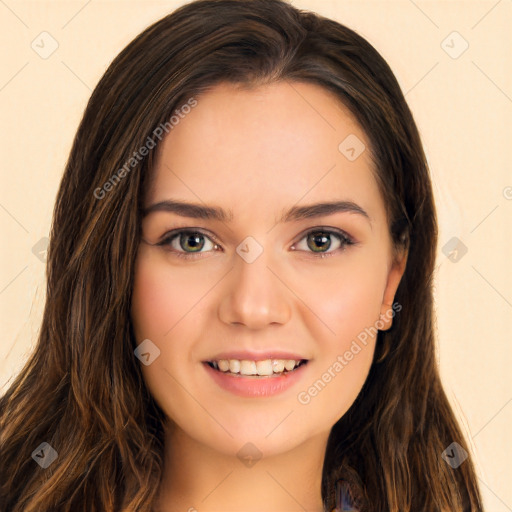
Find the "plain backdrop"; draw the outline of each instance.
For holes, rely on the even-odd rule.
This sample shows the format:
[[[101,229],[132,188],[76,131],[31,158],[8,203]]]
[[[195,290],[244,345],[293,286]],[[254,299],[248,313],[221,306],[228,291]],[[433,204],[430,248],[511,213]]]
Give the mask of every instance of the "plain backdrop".
[[[293,5],[329,16],[357,31],[377,48],[393,69],[419,127],[431,169],[439,219],[440,237],[435,285],[439,362],[444,386],[472,446],[486,507],[491,512],[512,511],[512,441],[512,347],[510,329],[512,322],[512,173],[511,169],[512,117],[512,0],[458,1],[398,0],[394,1],[292,0]],[[2,333],[0,340],[0,394],[21,368],[35,342],[42,315],[45,293],[45,250],[56,193],[77,126],[89,96],[110,62],[141,30],[186,2],[169,1],[29,1],[0,0],[0,53],[1,162],[0,225],[2,244],[2,264],[0,274],[0,305]]]

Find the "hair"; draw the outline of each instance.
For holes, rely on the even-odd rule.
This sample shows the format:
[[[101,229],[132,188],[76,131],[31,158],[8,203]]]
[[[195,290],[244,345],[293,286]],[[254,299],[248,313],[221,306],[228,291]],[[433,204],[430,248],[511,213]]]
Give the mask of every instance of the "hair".
[[[223,82],[250,88],[283,81],[316,84],[331,92],[349,109],[368,137],[375,176],[384,200],[393,247],[407,252],[407,264],[394,300],[402,307],[389,331],[379,331],[372,365],[364,385],[352,406],[331,429],[324,460],[321,490],[325,511],[335,508],[337,482],[346,482],[360,512],[476,511],[483,510],[471,455],[455,470],[440,455],[454,441],[470,452],[441,383],[436,361],[432,287],[437,241],[437,222],[428,166],[417,128],[391,68],[369,42],[340,23],[296,8],[282,0],[199,0],[183,6],[144,30],[115,58],[91,95],[72,146],[55,203],[48,250],[46,300],[37,346],[0,401],[0,509],[5,512],[147,511],[155,502],[163,467],[165,416],[148,391],[134,350],[136,343],[130,320],[130,307],[136,254],[141,235],[141,201],[154,164],[154,148],[126,176],[119,173],[143,145],[156,144],[155,127],[165,125],[178,107]],[[30,456],[42,442],[50,443],[59,456],[44,470]]]

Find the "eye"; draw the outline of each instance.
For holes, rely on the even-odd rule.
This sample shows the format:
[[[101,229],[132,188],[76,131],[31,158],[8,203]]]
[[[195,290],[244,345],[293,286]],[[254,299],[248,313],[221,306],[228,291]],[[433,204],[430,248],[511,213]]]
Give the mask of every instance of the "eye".
[[[158,246],[162,246],[178,257],[192,259],[197,258],[197,255],[217,250],[222,250],[219,244],[212,240],[212,238],[199,230],[193,229],[183,229],[172,231],[166,234],[164,238],[159,242],[154,245]],[[345,250],[347,246],[356,244],[356,242],[348,235],[342,231],[331,228],[326,228],[318,227],[309,231],[296,243],[290,248],[295,251],[297,250],[310,253],[315,257],[322,257],[334,255],[341,251]],[[306,248],[299,246],[304,239],[306,242]],[[333,246],[332,237],[338,240]]]
[[[164,246],[179,257],[186,258],[194,258],[194,254],[199,254],[213,250],[219,249],[219,246],[209,238],[206,234],[196,230],[192,230],[182,230],[174,231],[166,235],[164,239],[156,244],[158,246]]]
[[[314,257],[321,257],[330,256],[346,249],[347,246],[356,244],[354,240],[350,238],[347,234],[339,230],[334,230],[331,228],[316,228],[307,232],[304,237],[299,240],[299,245],[304,239],[306,242],[306,250],[295,243],[292,247],[292,251],[297,249],[312,253]],[[334,243],[334,249],[330,251],[333,245],[332,238],[333,236],[339,241]]]

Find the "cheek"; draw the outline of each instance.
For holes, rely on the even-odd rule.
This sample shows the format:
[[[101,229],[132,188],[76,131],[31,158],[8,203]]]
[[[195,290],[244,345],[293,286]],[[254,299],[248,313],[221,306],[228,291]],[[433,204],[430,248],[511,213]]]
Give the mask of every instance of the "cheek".
[[[306,335],[310,333],[316,358],[314,369],[293,400],[300,418],[295,427],[313,434],[336,422],[350,407],[364,383],[373,357],[374,339],[367,334],[363,344],[361,335],[378,320],[383,288],[384,265],[380,262],[357,254],[342,263],[329,265],[308,265],[307,272],[300,268],[282,272],[285,282],[293,283],[293,292],[282,298],[292,304],[297,314],[293,321]],[[142,366],[143,375],[150,392],[166,413],[186,430],[190,418],[205,415],[181,388],[178,382],[195,382],[196,377],[189,363],[194,360],[194,345],[207,331],[204,326],[217,304],[208,293],[220,279],[215,272],[202,272],[201,267],[177,269],[166,261],[164,256],[142,250],[137,259],[132,300],[132,321],[138,344],[148,337],[160,348],[160,356],[151,366]],[[218,405],[219,414],[224,410]],[[205,392],[197,390],[198,396]]]
[[[330,353],[329,348],[341,350],[364,329],[373,326],[379,319],[385,284],[386,271],[385,262],[367,259],[363,256],[359,259],[359,254],[355,254],[339,265],[332,265],[331,269],[318,267],[309,272],[299,281],[300,285],[297,294],[304,299],[304,303],[311,309],[310,313],[304,312],[310,320],[310,331],[316,321],[316,331],[320,333],[317,327],[323,325],[318,343],[322,352]]]
[[[136,265],[132,299],[132,320],[138,343],[145,338],[156,339],[162,338],[164,334],[174,323],[176,314],[176,307],[179,302],[176,298],[176,293],[167,281],[159,272],[157,265],[150,265],[145,260]]]
[[[211,286],[211,280],[196,271],[186,272],[178,271],[166,261],[165,255],[146,252],[143,248],[137,259],[135,270],[131,309],[132,322],[138,343],[144,338],[154,339],[157,344],[172,338],[177,327],[182,327],[200,308],[200,300]]]
[[[334,352],[331,358],[318,364],[314,374],[297,395],[297,400],[301,407],[300,414],[307,425],[313,417],[319,419],[312,425],[313,429],[320,429],[331,428],[349,409],[355,401],[365,382],[371,366],[375,343],[373,339],[362,343],[357,340],[348,344],[347,349]]]
[[[197,295],[190,286],[184,286],[178,272],[169,272],[169,267],[152,254],[145,252],[143,248],[137,259],[135,270],[131,309],[131,318],[137,345],[148,338],[157,348],[160,354],[148,365],[142,364],[141,369],[145,380],[153,396],[163,405],[160,394],[161,390],[168,389],[172,381],[168,372],[175,374],[174,366],[181,366],[188,353],[187,347],[182,343],[176,343],[176,340],[186,340],[191,339],[192,333],[186,332],[188,316],[187,312],[192,308],[188,304],[193,302],[193,297],[197,303]]]
[[[374,259],[354,258],[346,261],[330,273],[323,270],[316,275],[308,275],[307,284],[300,292],[315,314],[303,311],[304,317],[310,319],[310,331],[316,324],[316,353],[315,370],[309,381],[305,383],[297,397],[298,401],[308,415],[317,416],[332,425],[349,409],[363,386],[372,363],[377,333],[377,326],[385,283],[386,271],[385,262]],[[325,327],[318,330],[318,318]]]
[[[316,348],[318,356],[314,362],[314,370],[297,395],[297,400],[304,408],[305,416],[321,418],[320,424],[333,426],[349,409],[364,385],[372,363],[377,333],[375,324],[379,317],[379,296],[375,292],[370,280],[368,287],[364,279],[358,279],[354,277],[344,280],[344,288],[335,288],[335,283],[330,284],[330,300],[317,303],[317,313],[329,327],[330,331],[324,330],[325,334],[316,338]]]
[[[197,335],[195,318],[202,313],[199,300],[205,293],[204,287],[209,283],[195,279],[183,272],[178,272],[165,261],[165,257],[141,250],[136,260],[131,309],[131,318],[137,344],[148,338],[159,349],[159,355],[148,365],[140,364],[144,380],[152,396],[170,418],[187,417],[200,414],[194,407],[195,402],[183,391],[179,383],[187,381],[190,376],[187,372],[193,341]]]

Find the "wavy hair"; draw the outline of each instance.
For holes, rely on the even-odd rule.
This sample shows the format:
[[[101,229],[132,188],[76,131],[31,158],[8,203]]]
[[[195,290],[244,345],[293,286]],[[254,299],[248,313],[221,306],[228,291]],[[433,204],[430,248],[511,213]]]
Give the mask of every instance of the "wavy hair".
[[[296,8],[282,0],[198,0],[183,6],[144,30],[115,58],[93,92],[80,122],[59,188],[52,221],[48,251],[46,301],[36,348],[0,400],[0,509],[5,512],[149,511],[155,501],[163,467],[163,413],[147,390],[134,349],[136,345],[130,321],[130,306],[136,253],[141,235],[141,199],[155,160],[153,148],[127,173],[125,164],[151,139],[156,145],[155,127],[168,125],[170,117],[186,101],[225,81],[249,88],[280,81],[313,83],[333,92],[348,107],[368,136],[375,175],[387,209],[389,230],[395,249],[408,249],[408,262],[395,299],[402,307],[389,331],[379,331],[374,357],[367,380],[350,410],[332,427],[325,455],[321,491],[326,511],[336,507],[336,482],[344,482],[361,512],[463,512],[483,510],[471,456],[454,470],[440,456],[454,440],[470,452],[441,384],[436,360],[432,286],[437,240],[437,222],[429,172],[417,127],[394,75],[383,58],[365,39],[340,23]],[[59,454],[52,464],[43,470],[31,455],[45,441]]]

